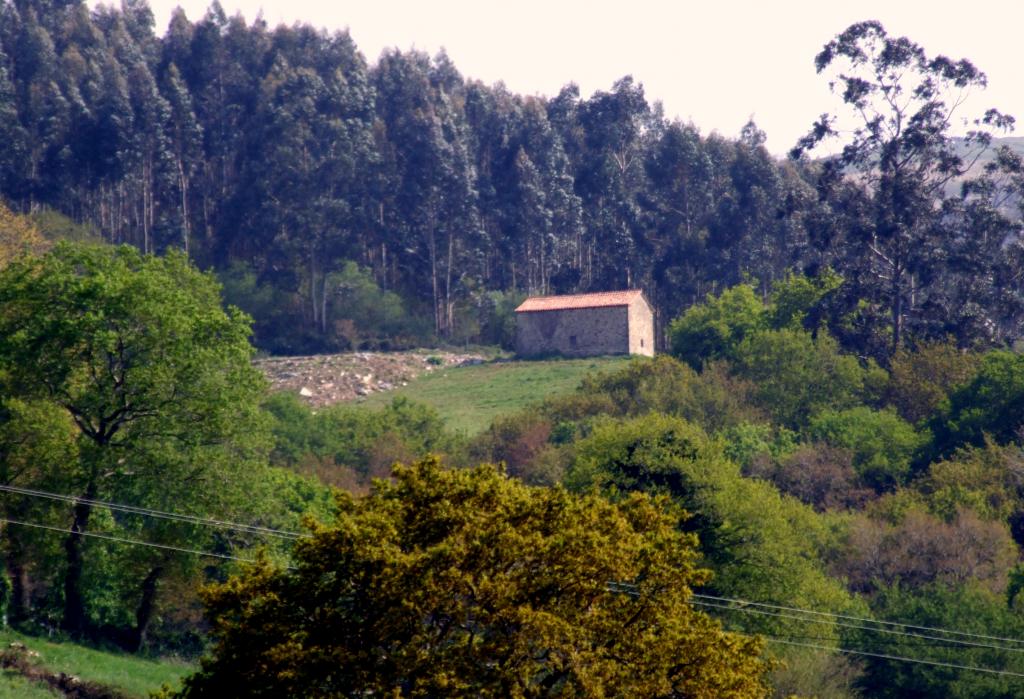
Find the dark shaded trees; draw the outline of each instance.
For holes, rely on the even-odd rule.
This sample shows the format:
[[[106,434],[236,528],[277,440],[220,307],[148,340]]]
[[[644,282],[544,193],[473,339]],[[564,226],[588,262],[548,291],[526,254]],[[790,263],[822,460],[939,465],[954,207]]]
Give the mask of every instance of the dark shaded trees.
[[[960,345],[997,344],[1019,335],[1023,316],[1018,203],[1024,181],[1021,159],[1006,149],[974,160],[1010,119],[991,111],[963,140],[950,138],[962,90],[981,87],[985,77],[968,63],[928,57],[913,41],[889,37],[877,23],[855,24],[818,56],[822,72],[848,62],[846,102],[866,117],[850,146],[834,159],[780,163],[765,150],[763,132],[751,121],[734,140],[668,120],[631,76],[586,97],[572,84],[552,98],[529,97],[464,79],[448,56],[391,50],[369,65],[348,34],[229,17],[217,2],[197,22],[175,11],[164,36],[157,37],[144,2],[91,10],[84,2],[21,1],[2,5],[0,29],[0,192],[19,212],[51,207],[99,231],[107,240],[157,252],[177,246],[205,267],[230,275],[243,268],[274,303],[256,319],[262,349],[295,352],[340,349],[371,333],[346,315],[338,276],[349,262],[369,270],[382,291],[397,293],[408,313],[430,318],[434,329],[375,341],[392,346],[436,340],[479,341],[495,336],[489,319],[497,300],[525,293],[573,293],[631,286],[643,288],[655,305],[658,330],[709,293],[749,281],[762,297],[792,270],[814,275],[831,265],[847,282],[816,312],[843,346],[882,360],[891,353],[895,336],[954,337]],[[800,146],[809,151],[840,124],[829,116]]]

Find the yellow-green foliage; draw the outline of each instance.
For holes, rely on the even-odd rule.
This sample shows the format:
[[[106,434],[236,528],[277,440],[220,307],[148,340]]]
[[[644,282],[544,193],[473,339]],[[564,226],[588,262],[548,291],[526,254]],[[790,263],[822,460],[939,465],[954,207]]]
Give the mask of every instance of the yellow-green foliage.
[[[724,633],[714,620],[690,608],[690,586],[707,582],[707,572],[696,568],[692,537],[678,531],[680,512],[664,502],[637,493],[616,505],[596,495],[575,496],[562,489],[530,488],[489,467],[445,472],[433,459],[396,469],[394,484],[378,481],[368,498],[342,500],[343,512],[334,526],[316,528],[313,537],[296,544],[296,570],[281,570],[264,563],[207,591],[206,601],[217,645],[200,673],[187,681],[183,697],[255,696],[582,697],[758,697],[767,695],[760,640]]]
[[[653,359],[634,359],[625,366],[587,376],[577,392],[577,396],[593,396],[595,407],[601,408],[599,397],[605,397],[609,404],[600,412],[620,416],[630,416],[653,412],[675,415],[695,423],[712,432],[747,421],[754,422],[765,419],[765,415],[751,404],[755,387],[749,382],[730,374],[727,366],[721,362],[711,362],[699,373],[680,361],[666,355],[660,355]],[[546,412],[558,416],[560,407],[570,404],[571,398],[549,403]]]
[[[50,246],[31,220],[27,217],[15,214],[0,201],[0,268],[7,266],[11,261],[25,254],[38,254],[44,251]]]
[[[1024,452],[1016,445],[1002,447],[988,441],[983,448],[970,447],[963,449],[949,459],[929,465],[928,472],[914,483],[932,513],[949,522],[963,509],[971,509],[984,519],[1006,522],[1014,513],[1024,509],[1020,489],[1024,473]]]

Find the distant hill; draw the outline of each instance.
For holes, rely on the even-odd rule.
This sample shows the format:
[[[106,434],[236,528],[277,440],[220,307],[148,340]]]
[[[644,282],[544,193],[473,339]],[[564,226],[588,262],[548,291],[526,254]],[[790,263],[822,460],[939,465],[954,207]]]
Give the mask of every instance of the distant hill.
[[[980,174],[985,165],[993,161],[997,150],[1003,146],[1009,147],[1011,150],[1024,157],[1024,136],[1013,136],[993,139],[992,147],[983,153],[971,170],[971,174]]]
[[[1024,159],[1024,137],[1018,136],[994,138],[991,147],[982,153],[971,167],[966,176],[952,181],[948,184],[946,190],[947,194],[956,194],[959,190],[960,185],[964,180],[973,178],[982,175],[986,166],[994,161],[998,150],[1005,145]],[[1012,215],[1018,213],[1020,202],[1018,198],[1010,197],[1001,207],[1005,214]]]

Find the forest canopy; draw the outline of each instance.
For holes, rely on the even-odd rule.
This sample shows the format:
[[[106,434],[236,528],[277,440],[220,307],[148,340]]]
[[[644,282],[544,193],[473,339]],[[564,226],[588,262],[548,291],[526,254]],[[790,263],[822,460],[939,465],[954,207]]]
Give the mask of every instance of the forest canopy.
[[[829,267],[844,281],[811,310],[808,322],[825,321],[842,346],[881,360],[908,340],[956,338],[960,345],[1007,343],[1021,333],[1020,156],[992,140],[1012,128],[1012,118],[976,104],[986,76],[967,61],[929,55],[910,39],[890,36],[877,22],[858,23],[825,46],[814,65],[840,88],[838,109],[817,122],[789,160],[776,159],[764,148],[764,134],[751,121],[735,141],[667,117],[632,76],[586,97],[571,83],[552,97],[523,96],[464,77],[446,54],[391,50],[368,62],[348,34],[229,17],[215,1],[198,20],[177,9],[162,29],[143,0],[91,9],[81,1],[2,0],[0,15],[0,194],[17,213],[60,212],[109,240],[149,252],[177,248],[221,277],[228,300],[254,316],[256,345],[277,353],[404,347],[445,341],[510,344],[510,311],[523,295],[642,287],[656,308],[659,329],[707,295],[748,280],[760,296],[791,271],[815,277]],[[866,116],[839,155],[809,159],[844,111]],[[951,118],[970,122],[969,135],[953,137]],[[906,95],[905,106],[889,108],[885,97]],[[956,90],[975,92],[962,106]]]

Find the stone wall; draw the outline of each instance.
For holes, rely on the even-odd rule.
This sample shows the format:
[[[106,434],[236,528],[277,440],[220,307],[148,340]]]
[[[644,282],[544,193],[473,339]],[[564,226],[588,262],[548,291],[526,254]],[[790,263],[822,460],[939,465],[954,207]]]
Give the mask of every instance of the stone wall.
[[[655,351],[654,344],[654,317],[652,309],[642,297],[631,303],[629,307],[629,353],[635,355],[654,356]]]
[[[558,353],[567,356],[576,357],[613,354],[626,354],[630,352],[630,335],[628,327],[628,306],[623,306],[526,312],[516,313],[517,327],[516,350],[520,356],[533,356]]]

